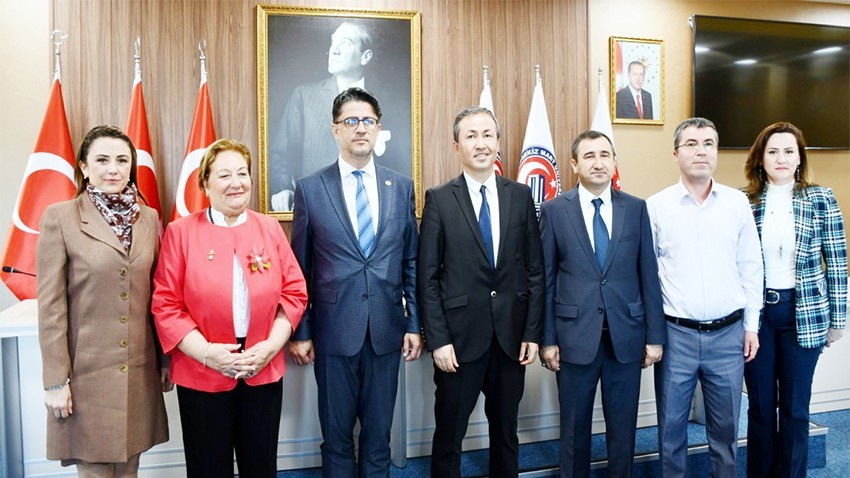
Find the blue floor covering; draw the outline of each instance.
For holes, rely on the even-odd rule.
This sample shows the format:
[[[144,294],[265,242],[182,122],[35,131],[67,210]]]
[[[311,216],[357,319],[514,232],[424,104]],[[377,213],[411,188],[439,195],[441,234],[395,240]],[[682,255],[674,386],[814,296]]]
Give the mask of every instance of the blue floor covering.
[[[816,424],[830,428],[827,436],[813,437],[810,447],[810,466],[807,478],[850,478],[850,410],[812,414],[811,421]],[[520,472],[553,468],[557,466],[559,448],[557,441],[545,441],[520,446]],[[462,476],[467,477],[484,477],[487,473],[488,452],[484,450],[464,452],[462,459]],[[390,478],[428,478],[430,471],[430,457],[409,458],[406,468],[391,467]],[[636,455],[657,452],[657,427],[647,427],[638,429],[636,439]],[[689,476],[708,477],[707,454],[691,455],[689,462]],[[633,478],[647,478],[659,476],[657,460],[635,464]],[[278,478],[321,478],[321,472],[319,468],[278,472]],[[706,444],[705,428],[697,423],[688,423],[689,444]],[[604,435],[598,434],[592,438],[592,453],[594,461],[606,457]],[[739,476],[744,476],[746,451],[743,447],[739,452]],[[591,478],[605,478],[607,474],[604,469],[592,470]],[[746,424],[739,426],[739,436],[746,437]],[[742,419],[745,423],[745,414]]]

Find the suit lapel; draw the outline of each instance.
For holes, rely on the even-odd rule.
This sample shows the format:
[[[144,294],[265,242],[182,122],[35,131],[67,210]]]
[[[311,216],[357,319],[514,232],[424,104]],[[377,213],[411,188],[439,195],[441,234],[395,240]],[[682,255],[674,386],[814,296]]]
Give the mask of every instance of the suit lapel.
[[[130,263],[143,251],[148,247],[144,243],[143,239],[149,236],[152,227],[156,227],[155,222],[153,223],[147,219],[146,215],[140,213],[139,217],[132,229],[132,239],[130,251]]]
[[[350,218],[346,207],[346,203],[342,189],[341,177],[338,167],[334,165],[325,169],[321,176],[326,191],[330,200],[330,203],[338,218],[341,224],[342,228],[346,231],[356,250],[361,253],[358,240],[352,225],[352,218]]]
[[[612,188],[611,192],[612,212],[612,223],[611,239],[607,253],[603,273],[609,267],[621,237],[624,224],[625,213],[624,208],[624,203],[620,192]]]
[[[379,215],[377,233],[375,240],[376,248],[388,223],[390,205],[395,204],[399,201],[394,200],[396,185],[391,182],[386,176],[384,170],[376,165],[375,169],[376,175],[376,180],[378,196],[378,207]]]
[[[467,185],[462,173],[453,183],[453,191],[460,208],[461,212],[465,219],[479,247],[480,252],[485,255],[489,264],[489,259],[484,245],[479,226],[469,194]]]
[[[87,235],[112,247],[121,253],[126,255],[126,251],[113,230],[107,223],[100,212],[85,193],[78,196],[76,200],[80,215],[81,229]]]
[[[795,258],[796,270],[807,270],[806,259],[803,252],[804,248],[804,243],[812,236],[812,232],[808,230],[814,223],[814,213],[812,203],[807,194],[803,197],[804,192],[800,192],[794,191],[792,198],[792,205],[794,222],[795,238]]]
[[[514,201],[512,196],[514,188],[509,187],[510,184],[502,176],[496,175],[497,192],[499,204],[500,238],[499,251],[498,250],[496,269],[504,256],[503,252],[506,246],[508,226],[510,222],[511,205]]]
[[[599,268],[594,251],[589,238],[582,211],[577,188],[573,188],[564,195],[564,201],[563,205],[566,210],[567,215],[574,230],[574,232],[580,244],[588,259],[598,270]]]

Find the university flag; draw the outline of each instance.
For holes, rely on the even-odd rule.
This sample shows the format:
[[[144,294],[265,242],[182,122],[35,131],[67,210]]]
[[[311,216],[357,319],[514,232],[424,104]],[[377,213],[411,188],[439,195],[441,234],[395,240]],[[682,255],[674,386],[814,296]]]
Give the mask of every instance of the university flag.
[[[197,185],[198,170],[201,159],[207,147],[214,142],[216,138],[209,96],[205,66],[205,59],[202,54],[201,61],[201,83],[190,132],[183,164],[181,169],[172,217],[172,221],[203,209],[209,206],[209,201],[204,192]]]
[[[495,113],[488,74],[488,67],[484,65],[484,85],[480,95],[479,106],[486,108],[495,116]],[[503,175],[503,168],[501,158],[501,153],[500,149],[497,153],[494,168],[496,174]]]
[[[534,89],[527,127],[523,143],[517,181],[529,185],[538,215],[541,203],[553,198],[560,194],[561,190],[560,178],[542,88],[542,83],[538,70],[536,85]]]
[[[33,152],[28,159],[20,191],[14,208],[2,264],[25,273],[3,273],[2,280],[13,294],[20,300],[33,299],[37,296],[36,277],[27,274],[36,274],[36,247],[40,219],[46,207],[55,203],[73,198],[76,190],[74,178],[74,154],[64,104],[58,66],[54,77],[47,108]]]
[[[614,140],[612,124],[610,116],[610,112],[606,93],[601,86],[601,81],[600,85],[597,102],[590,129],[603,133],[611,140],[612,148],[616,151]],[[615,162],[615,171],[612,180],[612,187],[617,190],[621,190],[620,183],[620,178],[618,166]]]

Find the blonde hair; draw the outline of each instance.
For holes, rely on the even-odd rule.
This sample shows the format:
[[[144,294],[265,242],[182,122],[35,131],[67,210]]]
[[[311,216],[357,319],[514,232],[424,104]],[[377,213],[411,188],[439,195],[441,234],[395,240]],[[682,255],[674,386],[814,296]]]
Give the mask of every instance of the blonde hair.
[[[216,141],[209,146],[204,153],[201,159],[198,172],[198,185],[201,190],[204,190],[209,178],[212,164],[214,163],[218,154],[225,151],[234,151],[241,154],[245,159],[248,169],[249,175],[251,172],[251,164],[252,162],[250,150],[242,143],[233,139],[225,138]]]

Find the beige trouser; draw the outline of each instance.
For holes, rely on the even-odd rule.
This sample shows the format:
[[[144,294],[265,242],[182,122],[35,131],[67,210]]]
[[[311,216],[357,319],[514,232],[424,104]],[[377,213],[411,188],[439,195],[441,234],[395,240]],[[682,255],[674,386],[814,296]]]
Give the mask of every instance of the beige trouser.
[[[127,462],[117,463],[92,463],[80,462],[76,465],[79,478],[136,478],[138,473],[140,453],[129,458]]]

